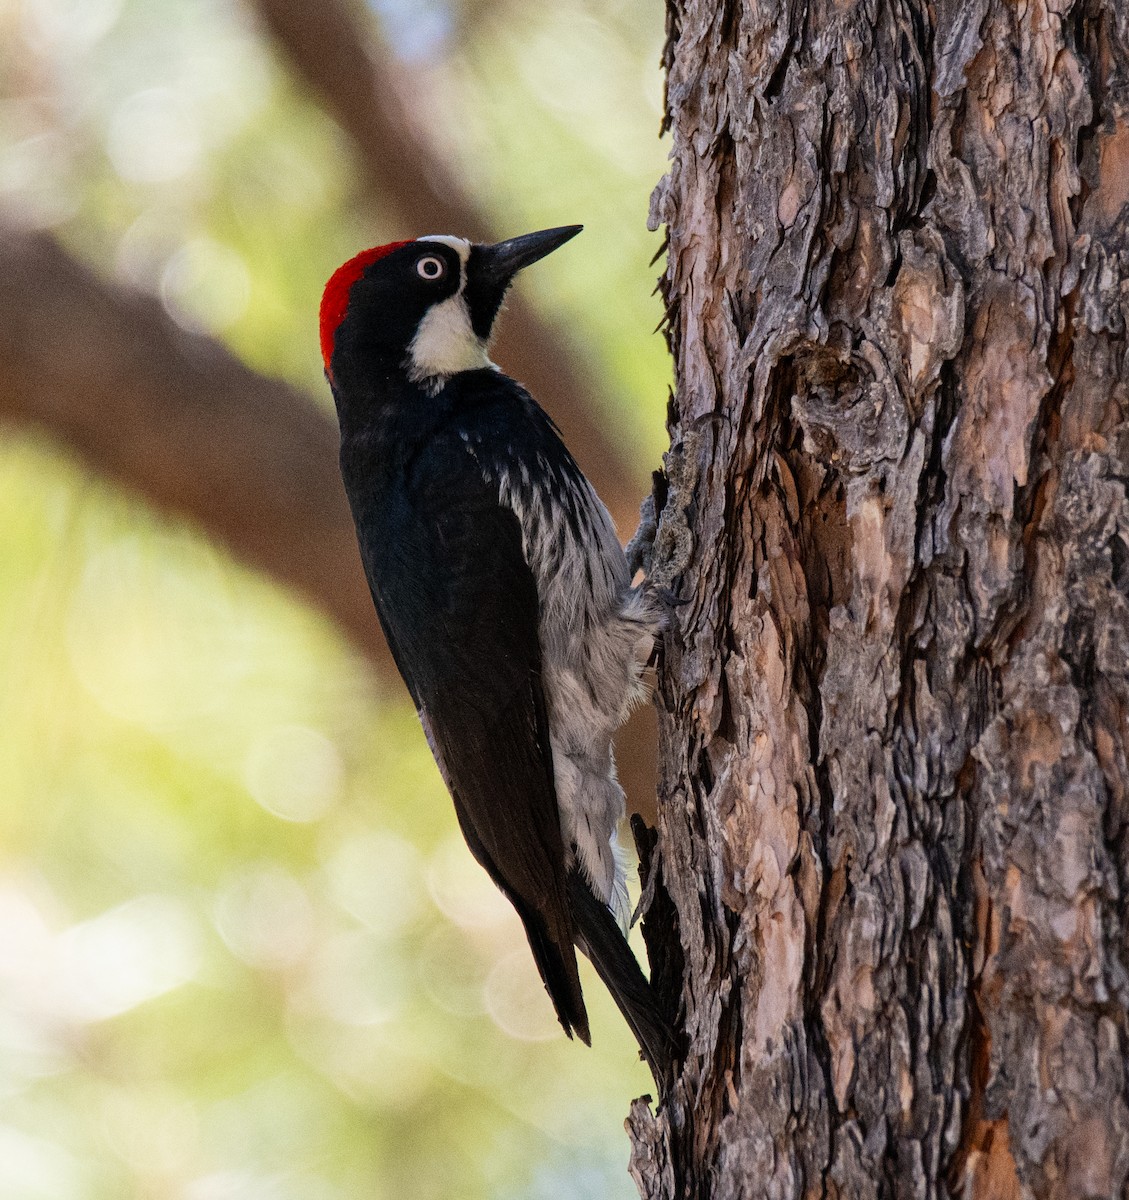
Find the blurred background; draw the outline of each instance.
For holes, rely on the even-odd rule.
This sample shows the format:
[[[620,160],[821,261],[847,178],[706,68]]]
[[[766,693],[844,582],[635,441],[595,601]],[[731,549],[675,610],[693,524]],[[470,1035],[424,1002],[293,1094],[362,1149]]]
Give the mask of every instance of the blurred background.
[[[342,1200],[361,1197],[631,1198],[623,1120],[630,1099],[653,1088],[625,1026],[585,963],[594,1050],[564,1041],[536,975],[517,919],[469,857],[405,693],[379,643],[335,469],[335,426],[317,349],[316,312],[324,279],[364,245],[436,231],[495,238],[580,221],[586,233],[522,278],[494,356],[549,406],[628,537],[651,468],[659,463],[669,370],[650,262],[661,242],[644,228],[649,194],[665,166],[660,124],[662,12],[657,0],[318,0],[0,0],[0,1196],[7,1200]],[[646,771],[628,746],[624,773],[644,792]]]

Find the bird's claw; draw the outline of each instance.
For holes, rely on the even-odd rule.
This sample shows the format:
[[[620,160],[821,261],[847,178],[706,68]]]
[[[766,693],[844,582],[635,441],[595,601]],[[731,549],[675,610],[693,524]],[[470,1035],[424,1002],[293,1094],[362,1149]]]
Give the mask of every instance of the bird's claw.
[[[650,572],[657,527],[654,498],[653,494],[648,494],[641,504],[639,525],[626,546],[624,551],[630,573],[633,578],[641,569],[646,576]]]

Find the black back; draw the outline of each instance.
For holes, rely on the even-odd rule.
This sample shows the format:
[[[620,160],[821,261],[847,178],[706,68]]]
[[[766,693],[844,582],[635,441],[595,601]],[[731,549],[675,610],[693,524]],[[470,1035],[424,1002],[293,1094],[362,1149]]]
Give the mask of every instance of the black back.
[[[362,557],[382,627],[423,722],[472,853],[514,905],[523,922],[537,964],[565,1031],[590,1040],[573,947],[574,936],[541,673],[537,589],[522,550],[521,528],[515,514],[499,502],[497,479],[517,468],[513,447],[543,459],[554,472],[577,470],[544,413],[519,386],[496,371],[488,369],[456,374],[436,396],[429,396],[400,377],[374,381],[365,395],[337,396],[342,428],[342,473],[355,518]]]

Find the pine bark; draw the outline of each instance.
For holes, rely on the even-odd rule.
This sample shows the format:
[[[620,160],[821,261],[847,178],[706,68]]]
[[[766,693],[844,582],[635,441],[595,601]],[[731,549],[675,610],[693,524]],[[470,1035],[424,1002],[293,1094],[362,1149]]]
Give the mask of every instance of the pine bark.
[[[654,195],[652,221],[669,232],[665,290],[676,373],[652,575],[682,597],[659,664],[660,766],[657,894],[671,908],[649,940],[660,978],[674,976],[689,1049],[674,1092],[655,1113],[643,1100],[632,1108],[633,1174],[645,1198],[1097,1198],[1129,1195],[1129,1108],[1127,1104],[1129,708],[1129,10],[1120,2],[828,0],[669,0],[667,60],[672,167]]]

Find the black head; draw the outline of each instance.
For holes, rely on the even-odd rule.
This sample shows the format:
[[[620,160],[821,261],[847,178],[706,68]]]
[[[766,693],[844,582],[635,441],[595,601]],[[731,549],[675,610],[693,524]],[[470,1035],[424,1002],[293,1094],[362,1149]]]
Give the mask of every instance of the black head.
[[[460,371],[488,366],[487,348],[492,328],[507,289],[518,271],[553,251],[580,231],[582,226],[569,226],[537,232],[494,244],[473,244],[452,236],[438,235],[372,248],[352,258],[334,273],[325,287],[320,310],[321,348],[327,374],[335,388],[372,379],[374,372],[403,371],[414,381],[427,384]]]

